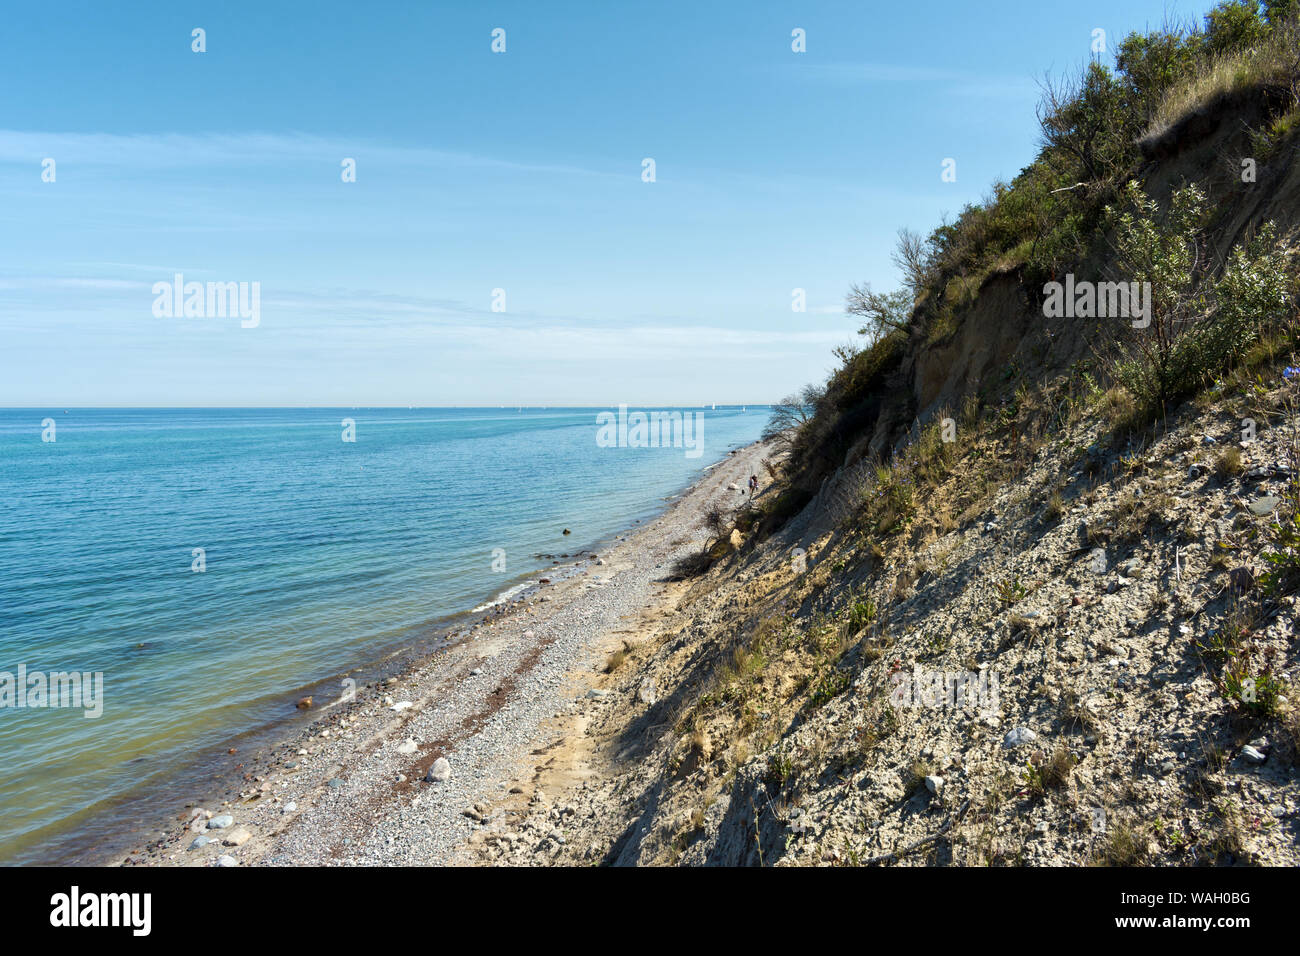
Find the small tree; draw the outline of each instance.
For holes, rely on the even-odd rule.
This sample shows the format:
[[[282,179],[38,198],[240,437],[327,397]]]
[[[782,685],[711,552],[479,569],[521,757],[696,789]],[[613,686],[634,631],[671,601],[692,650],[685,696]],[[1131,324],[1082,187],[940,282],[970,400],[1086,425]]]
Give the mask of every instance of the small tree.
[[[1089,64],[1081,78],[1073,82],[1045,83],[1043,103],[1038,108],[1043,145],[1068,159],[1075,169],[1069,173],[1089,182],[1105,181],[1126,161],[1128,144],[1136,133],[1135,118],[1124,108],[1125,94],[1122,85],[1110,71],[1097,62]]]
[[[796,393],[788,396],[772,407],[771,416],[761,435],[764,440],[774,440],[791,444],[800,432],[812,419],[825,394],[824,386],[809,384]]]
[[[910,229],[903,228],[898,231],[898,242],[895,250],[891,255],[891,261],[902,273],[905,288],[910,298],[908,305],[909,309],[925,288],[935,263],[933,244]]]
[[[913,309],[937,266],[937,232],[927,239],[905,227],[898,231],[898,242],[890,259],[903,276],[903,287],[890,293],[880,293],[872,290],[870,282],[852,285],[846,297],[845,312],[864,321],[857,333],[867,336],[871,346],[893,331],[907,331],[910,325]],[[840,355],[846,363],[851,356]]]
[[[729,511],[718,504],[712,504],[703,511],[703,526],[716,538],[720,538],[729,531],[728,522]]]
[[[900,289],[890,293],[878,293],[871,289],[870,283],[853,284],[846,298],[845,312],[863,321],[858,333],[867,336],[872,345],[893,330],[907,331],[914,299],[907,290]]]

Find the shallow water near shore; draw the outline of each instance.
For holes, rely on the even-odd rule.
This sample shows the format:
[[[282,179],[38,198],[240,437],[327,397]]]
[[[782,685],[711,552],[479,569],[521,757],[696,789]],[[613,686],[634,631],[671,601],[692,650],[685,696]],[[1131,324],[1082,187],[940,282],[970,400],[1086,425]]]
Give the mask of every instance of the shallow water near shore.
[[[682,447],[600,447],[595,409],[510,409],[1,410],[0,427],[0,671],[103,673],[103,716],[88,720],[80,708],[0,708],[0,863],[42,862],[64,857],[70,831],[87,850],[115,830],[208,753],[294,718],[294,692],[405,649],[430,648],[456,616],[485,605],[529,575],[573,561],[577,553],[646,518],[729,450],[754,440],[769,415],[766,407],[703,409],[702,455],[691,459]],[[55,441],[41,441],[45,417],[55,419]],[[355,442],[343,441],[344,418],[355,420]]]

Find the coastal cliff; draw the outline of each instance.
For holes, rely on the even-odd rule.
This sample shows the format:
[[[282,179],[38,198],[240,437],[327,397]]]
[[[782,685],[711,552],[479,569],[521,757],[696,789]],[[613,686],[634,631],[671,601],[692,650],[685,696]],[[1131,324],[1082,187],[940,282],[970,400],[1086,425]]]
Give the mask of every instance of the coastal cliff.
[[[578,722],[560,726],[524,793],[470,839],[465,858],[497,864],[952,865],[1289,865],[1300,863],[1300,757],[1295,596],[1300,495],[1300,387],[1295,240],[1300,222],[1300,32],[1288,5],[1220,4],[1201,29],[1136,35],[1123,42],[1116,72],[1092,64],[1076,84],[1049,92],[1041,114],[1044,149],[1034,164],[922,243],[905,236],[899,256],[909,284],[894,300],[855,287],[849,310],[865,319],[866,346],[846,349],[829,381],[787,401],[767,464],[776,479],[749,508],[719,497],[698,514],[709,541],[678,564],[684,577],[621,643]],[[1132,311],[1106,313],[1100,298],[1069,295],[1064,314],[1045,303],[1061,290],[1132,282]]]

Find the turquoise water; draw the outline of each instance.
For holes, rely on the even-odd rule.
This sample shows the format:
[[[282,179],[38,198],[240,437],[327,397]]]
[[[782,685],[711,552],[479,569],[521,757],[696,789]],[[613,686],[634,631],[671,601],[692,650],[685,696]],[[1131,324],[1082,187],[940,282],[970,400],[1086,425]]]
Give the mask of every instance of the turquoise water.
[[[547,557],[593,546],[652,513],[727,451],[757,439],[768,409],[702,409],[702,454],[667,447],[600,447],[596,409],[502,409],[0,410],[0,672],[102,672],[102,717],[87,719],[84,709],[0,707],[0,863],[60,859],[54,848],[74,829],[84,843],[123,824],[109,809],[240,734],[292,716],[292,691],[436,634],[451,616],[486,603],[522,576],[553,566]],[[343,442],[343,418],[355,420],[355,442]],[[54,441],[42,441],[45,418],[54,419]],[[194,571],[200,547],[205,569]]]

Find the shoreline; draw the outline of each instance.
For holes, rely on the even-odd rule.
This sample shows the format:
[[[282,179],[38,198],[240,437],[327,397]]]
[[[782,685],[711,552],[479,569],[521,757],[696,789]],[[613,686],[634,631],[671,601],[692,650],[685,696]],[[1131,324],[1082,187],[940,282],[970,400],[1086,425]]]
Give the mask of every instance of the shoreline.
[[[660,511],[569,555],[566,563],[532,573],[498,591],[493,601],[515,589],[515,595],[454,616],[433,647],[399,650],[310,685],[328,689],[345,675],[382,671],[385,663],[398,661],[391,673],[380,673],[356,689],[354,698],[315,702],[306,724],[289,717],[265,729],[249,752],[232,754],[221,786],[194,787],[172,806],[154,805],[154,816],[132,829],[150,837],[126,853],[119,844],[86,862],[108,865],[213,865],[252,864],[445,862],[478,822],[465,812],[495,796],[522,789],[503,780],[491,784],[485,777],[502,775],[530,753],[531,730],[579,705],[559,697],[580,665],[590,671],[590,654],[624,616],[651,607],[673,557],[703,540],[699,517],[705,499],[761,470],[759,460],[771,452],[761,440],[734,449],[701,470],[678,494],[661,500]],[[441,832],[418,860],[355,859],[355,848],[371,844],[377,828],[393,828],[387,817],[416,814],[436,801]],[[440,755],[452,761],[452,781],[421,782]],[[208,828],[209,819],[232,815],[230,827]],[[398,838],[388,834],[382,845],[394,847]],[[451,808],[452,794],[469,802]],[[212,841],[191,850],[200,835]],[[745,492],[725,491],[736,501]]]

